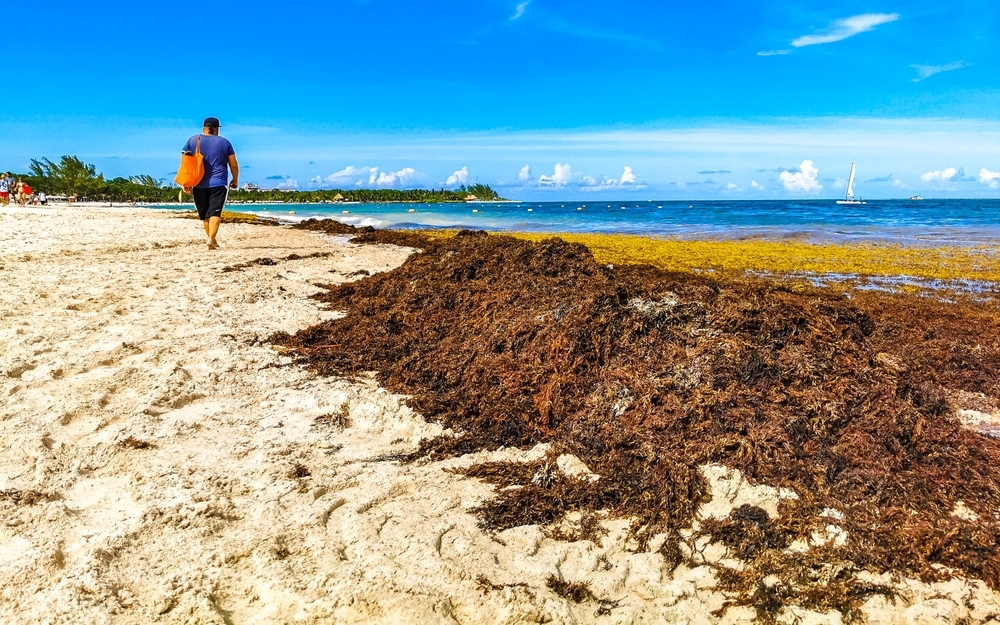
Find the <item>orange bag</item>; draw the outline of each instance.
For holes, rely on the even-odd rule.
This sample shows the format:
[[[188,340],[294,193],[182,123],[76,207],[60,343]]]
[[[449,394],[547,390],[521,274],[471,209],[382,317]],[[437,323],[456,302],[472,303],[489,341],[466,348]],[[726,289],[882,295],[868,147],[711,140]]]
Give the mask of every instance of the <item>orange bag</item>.
[[[196,143],[196,150],[194,155],[181,154],[181,163],[174,181],[182,187],[193,187],[200,183],[205,174],[203,157],[200,151],[200,134]]]

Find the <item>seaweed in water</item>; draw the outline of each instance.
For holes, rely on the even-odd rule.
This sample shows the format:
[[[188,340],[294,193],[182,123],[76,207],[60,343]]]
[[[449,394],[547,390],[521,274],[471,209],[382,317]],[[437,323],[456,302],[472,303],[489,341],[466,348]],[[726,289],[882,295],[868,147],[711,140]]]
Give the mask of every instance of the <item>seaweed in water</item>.
[[[416,240],[418,233],[406,233],[408,246],[419,248],[401,267],[316,295],[347,316],[272,341],[293,349],[300,360],[321,374],[356,376],[375,370],[384,388],[410,396],[411,407],[460,435],[423,441],[415,457],[444,458],[483,450],[550,443],[549,457],[534,464],[484,464],[466,472],[500,486],[496,498],[475,510],[484,528],[499,530],[525,524],[554,525],[577,511],[633,519],[632,538],[640,550],[659,532],[673,538],[660,550],[671,565],[682,559],[675,543],[709,493],[699,466],[717,462],[741,471],[750,481],[794,490],[800,498],[772,521],[750,507],[705,531],[747,560],[745,571],[720,574],[722,586],[765,615],[787,604],[839,609],[849,618],[867,596],[887,591],[857,582],[855,571],[896,572],[929,580],[947,575],[941,565],[1000,589],[1000,524],[993,512],[1000,503],[1000,449],[997,442],[962,428],[946,399],[956,393],[980,393],[995,404],[1000,388],[1000,323],[996,310],[970,302],[948,304],[887,293],[844,294],[756,278],[721,279],[642,266],[600,266],[584,246],[553,239],[534,242],[464,231],[454,237]],[[827,527],[829,509],[840,511],[844,539],[789,558],[781,547]],[[559,454],[573,454],[602,478],[596,481],[567,477],[552,467]],[[974,524],[951,515],[959,500],[980,517]],[[763,570],[779,579],[765,584]]]

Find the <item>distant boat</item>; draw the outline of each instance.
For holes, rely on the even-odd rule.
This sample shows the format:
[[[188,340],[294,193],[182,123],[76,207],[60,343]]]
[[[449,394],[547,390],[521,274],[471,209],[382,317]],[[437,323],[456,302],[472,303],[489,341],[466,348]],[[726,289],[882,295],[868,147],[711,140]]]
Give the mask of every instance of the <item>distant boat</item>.
[[[855,198],[853,190],[853,184],[855,177],[855,163],[852,162],[849,180],[844,200],[837,200],[836,204],[843,205],[863,205],[867,203],[859,199]]]
[[[918,195],[914,195],[916,196],[911,196],[909,199],[912,201],[923,201],[921,200],[925,199]]]

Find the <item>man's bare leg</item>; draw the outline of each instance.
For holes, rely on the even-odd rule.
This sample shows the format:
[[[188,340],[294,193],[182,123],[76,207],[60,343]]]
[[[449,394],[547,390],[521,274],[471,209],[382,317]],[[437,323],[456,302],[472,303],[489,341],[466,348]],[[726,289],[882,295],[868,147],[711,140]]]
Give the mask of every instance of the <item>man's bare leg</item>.
[[[211,216],[205,223],[206,227],[206,232],[209,238],[209,244],[208,242],[209,249],[216,249],[219,247],[216,241],[216,237],[221,221],[220,217]]]
[[[210,229],[210,220],[208,219],[203,220],[203,225],[205,232],[206,236],[209,240],[208,245],[209,249],[215,249],[212,244],[211,240]]]

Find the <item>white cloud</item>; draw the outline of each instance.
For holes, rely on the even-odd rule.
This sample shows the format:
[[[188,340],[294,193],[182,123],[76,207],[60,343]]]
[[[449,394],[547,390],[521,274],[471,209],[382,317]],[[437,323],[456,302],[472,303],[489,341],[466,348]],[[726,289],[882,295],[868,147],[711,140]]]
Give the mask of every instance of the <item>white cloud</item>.
[[[750,187],[755,190],[764,190],[765,188],[754,180],[752,180],[750,184]]]
[[[823,188],[821,184],[817,181],[819,171],[811,160],[804,160],[800,166],[798,172],[783,171],[779,174],[779,178],[787,191],[800,191],[805,192],[819,190]]]
[[[990,189],[996,189],[1000,188],[1000,172],[992,172],[985,168],[982,168],[979,174],[978,181],[982,184],[988,185]]]
[[[421,175],[412,168],[405,168],[396,172],[381,172],[377,168],[371,168],[368,184],[380,187],[404,186]]]
[[[530,165],[526,165],[520,169],[518,176],[518,180],[521,182],[526,182],[532,179],[531,169],[530,171]]]
[[[581,178],[579,185],[582,191],[591,192],[597,192],[615,189],[642,190],[648,187],[644,184],[637,184],[636,175],[630,167],[625,167],[621,178],[619,179],[586,175]]]
[[[916,69],[918,73],[918,77],[911,79],[914,83],[922,81],[938,73],[956,70],[969,66],[969,64],[961,61],[940,65],[924,65],[914,64],[909,67]]]
[[[452,186],[462,184],[464,184],[468,181],[469,173],[467,166],[463,166],[463,168],[454,172],[451,176],[449,176],[445,183],[446,186]]]
[[[344,169],[329,175],[325,180],[332,182],[341,179],[354,177],[355,175],[362,174],[368,171],[368,168],[356,168],[353,166],[349,166]]]
[[[310,179],[310,184],[316,185],[333,184],[344,184],[349,183],[349,179],[359,175],[363,175],[369,173],[370,169],[366,167],[358,168],[353,166],[349,166],[344,169],[326,176],[316,176]]]
[[[835,20],[827,32],[823,34],[805,35],[792,41],[791,45],[797,48],[805,46],[837,42],[858,34],[869,31],[882,24],[896,21],[901,16],[897,13],[888,14],[880,13],[868,13]]]
[[[952,167],[944,170],[937,170],[925,173],[921,175],[921,179],[925,182],[938,181],[949,181],[955,178],[958,173],[958,169]]]
[[[598,191],[626,186],[630,188],[639,189],[645,189],[646,185],[637,184],[637,177],[631,167],[626,166],[620,179],[609,178],[602,176],[596,176],[586,175],[581,177],[579,185],[586,191]]]
[[[525,13],[526,9],[530,4],[532,0],[527,0],[517,5],[514,15],[509,19],[512,21],[516,20],[522,17]]]
[[[757,54],[759,56],[766,57],[773,56],[786,55],[791,53],[791,50],[783,49],[778,50],[764,51],[758,51]]]
[[[893,185],[894,187],[903,188],[907,188],[907,186],[902,180],[898,179],[894,179],[893,181]]]
[[[560,187],[570,182],[572,177],[571,164],[566,164],[556,163],[554,170],[554,174],[551,176],[543,175],[539,177],[538,186],[551,186]]]
[[[278,183],[275,188],[280,189],[298,189],[298,184],[296,179],[286,178]]]

